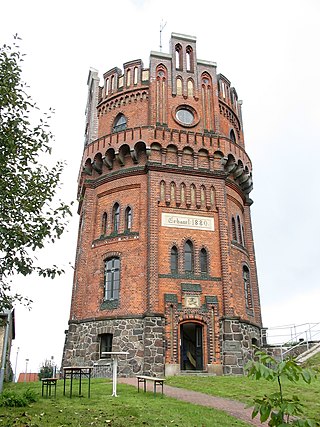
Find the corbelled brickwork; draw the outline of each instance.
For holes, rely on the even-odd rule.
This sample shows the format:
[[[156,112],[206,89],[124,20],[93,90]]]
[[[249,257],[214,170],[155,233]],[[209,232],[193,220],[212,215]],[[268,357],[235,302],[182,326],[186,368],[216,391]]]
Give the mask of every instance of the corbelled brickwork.
[[[64,351],[63,365],[86,364],[94,366],[96,375],[109,375],[110,367],[105,353],[111,351],[128,351],[129,355],[120,359],[119,372],[124,376],[140,373],[163,375],[175,374],[183,370],[201,370],[219,373],[241,373],[244,362],[251,356],[253,345],[260,344],[261,315],[250,212],[251,201],[249,194],[252,188],[252,164],[245,150],[241,113],[241,104],[236,91],[226,77],[216,73],[216,63],[197,59],[196,38],[172,33],[170,53],[151,52],[149,68],[145,68],[141,60],[126,62],[122,70],[116,67],[106,72],[100,87],[96,70],[90,70],[88,81],[89,88],[86,115],[86,139],[79,177],[79,210],[80,220],[69,328]]]

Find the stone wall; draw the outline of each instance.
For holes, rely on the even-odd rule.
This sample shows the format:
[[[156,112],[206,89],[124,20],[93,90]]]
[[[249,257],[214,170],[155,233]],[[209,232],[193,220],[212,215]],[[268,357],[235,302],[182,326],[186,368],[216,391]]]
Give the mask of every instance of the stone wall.
[[[221,323],[221,334],[224,375],[235,374],[244,374],[244,367],[248,360],[252,358],[254,351],[254,346],[261,346],[260,328],[247,322],[242,322],[237,318],[224,318]]]
[[[90,321],[78,323],[71,321],[67,333],[62,366],[93,366],[93,376],[100,377],[110,377],[112,374],[110,359],[100,359],[100,335],[108,333],[113,334],[112,351],[128,351],[128,355],[119,357],[118,374],[123,377],[133,376],[139,373],[143,373],[151,375],[161,375],[164,371],[163,319],[160,317],[109,319],[98,321]]]

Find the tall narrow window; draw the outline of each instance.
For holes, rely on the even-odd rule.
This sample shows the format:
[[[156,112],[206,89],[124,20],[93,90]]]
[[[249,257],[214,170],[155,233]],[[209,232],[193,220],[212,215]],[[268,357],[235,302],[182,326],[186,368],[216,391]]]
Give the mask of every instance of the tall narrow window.
[[[176,81],[177,89],[177,95],[182,95],[182,80],[179,76]]]
[[[111,358],[111,356],[110,354],[106,354],[106,352],[111,352],[112,350],[112,344],[113,334],[108,333],[106,334],[101,334],[100,337],[100,358]]]
[[[185,201],[185,196],[186,190],[185,185],[183,182],[180,187],[180,195],[181,203],[183,203],[184,205]]]
[[[132,209],[129,207],[127,207],[125,213],[125,229],[128,231],[130,231],[132,227]]]
[[[105,260],[105,300],[115,300],[119,299],[120,277],[120,259],[116,257]]]
[[[238,241],[242,246],[243,244],[242,232],[241,225],[240,218],[241,217],[237,216],[237,220],[238,236]]]
[[[187,89],[188,97],[192,97],[194,93],[193,92],[193,82],[192,80],[188,80],[187,87]]]
[[[138,82],[138,67],[135,67],[134,70],[134,84],[136,85]]]
[[[109,78],[108,80],[107,78],[106,83],[105,95],[108,96],[109,92]]]
[[[171,249],[170,265],[171,269],[171,274],[176,274],[178,271],[178,250],[176,246],[173,246]]]
[[[163,181],[161,181],[160,186],[160,200],[163,201],[165,200],[165,196],[166,190],[165,182]]]
[[[105,211],[102,217],[102,222],[101,233],[102,235],[106,235],[107,233],[107,214]]]
[[[175,47],[175,53],[176,65],[176,69],[182,69],[182,46],[179,44],[178,43]]]
[[[194,266],[193,257],[193,246],[192,242],[188,240],[188,241],[185,242],[184,249],[184,269],[186,273],[190,273],[193,272],[193,264]]]
[[[186,51],[186,61],[187,71],[192,72],[193,72],[193,51],[191,46],[187,46]]]
[[[202,248],[200,252],[200,268],[201,274],[207,274],[208,270],[208,260],[207,253],[206,249]]]
[[[126,86],[129,87],[131,83],[131,70],[129,70],[131,69],[127,70],[126,79]]]
[[[191,204],[194,206],[196,202],[196,189],[194,185],[192,184],[190,188],[191,200]]]
[[[237,241],[237,237],[236,224],[234,217],[232,217],[232,240]]]
[[[114,207],[113,208],[113,231],[114,233],[118,233],[119,231],[120,213],[120,207],[118,203],[115,203]]]
[[[114,92],[115,86],[115,80],[114,76],[111,76],[111,92]]]
[[[235,134],[233,130],[234,129],[231,129],[230,134],[230,138],[233,143],[236,143],[236,139]]]
[[[250,274],[249,270],[247,266],[244,266],[243,269],[243,274],[244,288],[245,300],[246,308],[251,309],[252,309],[253,304],[252,303],[251,286],[250,283]]]

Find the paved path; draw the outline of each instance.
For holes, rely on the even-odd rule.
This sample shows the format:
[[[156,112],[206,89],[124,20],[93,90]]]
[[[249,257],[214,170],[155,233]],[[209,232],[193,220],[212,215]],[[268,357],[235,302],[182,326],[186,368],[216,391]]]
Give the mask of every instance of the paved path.
[[[252,408],[245,408],[245,404],[240,402],[224,398],[212,396],[203,393],[165,385],[164,386],[164,394],[170,397],[191,403],[214,408],[224,411],[229,414],[248,423],[248,424],[256,426],[266,426],[266,424],[261,424],[257,417],[252,420],[251,416]],[[119,378],[118,381],[129,385],[137,386],[137,378]],[[153,384],[149,381],[147,384],[147,391],[153,391]]]

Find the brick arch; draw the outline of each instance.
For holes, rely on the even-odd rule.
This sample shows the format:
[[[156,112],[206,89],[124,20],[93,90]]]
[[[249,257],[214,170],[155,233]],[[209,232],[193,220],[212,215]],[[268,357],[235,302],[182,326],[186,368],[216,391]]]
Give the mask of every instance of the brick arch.
[[[99,151],[98,153],[96,153],[92,164],[92,168],[99,174],[103,173],[102,172],[102,168],[103,164],[102,155]]]
[[[166,164],[171,164],[177,166],[178,162],[178,150],[177,146],[173,144],[169,144],[167,147],[166,160]]]
[[[153,142],[150,147],[150,152],[151,150],[150,156],[150,160],[157,163],[161,163],[161,153],[162,145],[157,142]]]
[[[83,169],[83,170],[86,174],[91,175],[92,173],[92,163],[91,158],[87,158],[84,164]]]
[[[209,169],[210,166],[209,161],[209,154],[208,150],[204,149],[200,149],[198,152],[198,167],[201,168],[205,169]]]

